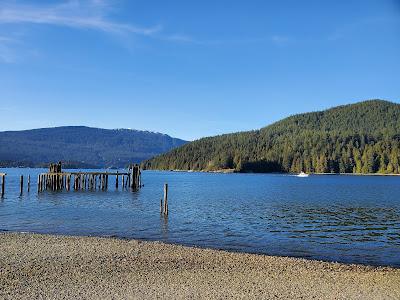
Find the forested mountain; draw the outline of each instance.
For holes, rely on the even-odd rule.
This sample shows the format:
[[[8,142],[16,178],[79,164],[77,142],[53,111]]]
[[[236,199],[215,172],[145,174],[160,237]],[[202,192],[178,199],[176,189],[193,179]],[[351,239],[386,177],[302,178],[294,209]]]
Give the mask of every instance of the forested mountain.
[[[64,161],[71,167],[122,167],[132,162],[136,163],[172,149],[186,143],[186,141],[176,139],[164,134],[126,129],[118,129],[114,130],[76,126],[49,128],[19,131],[12,131],[0,132],[0,166],[35,166],[44,165],[50,162]]]
[[[323,111],[295,115],[258,130],[217,136],[200,139],[144,162],[143,167],[149,169],[215,170],[222,169],[234,169],[240,172],[285,172],[348,173],[400,173],[399,161],[400,157],[400,105],[382,100],[370,100],[354,104],[337,107]]]

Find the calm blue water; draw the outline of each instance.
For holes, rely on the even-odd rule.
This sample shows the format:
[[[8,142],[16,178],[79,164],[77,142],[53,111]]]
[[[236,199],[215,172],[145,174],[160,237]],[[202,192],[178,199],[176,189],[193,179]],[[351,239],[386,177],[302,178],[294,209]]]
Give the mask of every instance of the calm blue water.
[[[160,172],[143,171],[144,187],[138,192],[115,190],[114,177],[109,183],[111,188],[106,192],[51,192],[37,193],[36,178],[41,169],[0,169],[8,174],[5,199],[0,200],[0,230],[77,235],[115,236],[119,237],[152,240],[222,249],[335,261],[376,265],[388,265],[400,267],[400,177],[338,176],[312,176],[305,178],[283,175],[259,174],[223,174]],[[159,214],[159,204],[165,182],[169,183],[169,216],[165,218]],[[19,178],[21,174],[32,177],[31,192],[19,197]]]

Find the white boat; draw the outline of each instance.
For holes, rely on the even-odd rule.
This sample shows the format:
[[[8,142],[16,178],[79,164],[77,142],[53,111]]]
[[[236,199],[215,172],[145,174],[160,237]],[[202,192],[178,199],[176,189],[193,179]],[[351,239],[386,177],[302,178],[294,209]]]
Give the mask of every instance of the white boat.
[[[299,177],[307,177],[310,175],[303,172],[300,173],[296,176]]]

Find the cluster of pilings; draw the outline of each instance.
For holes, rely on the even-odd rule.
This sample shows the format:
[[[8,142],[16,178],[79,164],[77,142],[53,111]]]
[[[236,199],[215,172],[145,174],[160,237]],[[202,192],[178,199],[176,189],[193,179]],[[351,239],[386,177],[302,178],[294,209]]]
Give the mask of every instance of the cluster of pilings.
[[[131,168],[129,173],[109,172],[72,172],[50,173],[38,174],[38,192],[41,192],[45,190],[49,190],[58,191],[66,189],[68,192],[71,188],[71,184],[72,182],[72,187],[75,191],[82,190],[100,190],[104,191],[108,189],[110,176],[115,176],[115,186],[117,190],[121,179],[122,190],[129,187],[133,190],[138,190],[141,186],[141,172],[138,166]]]
[[[107,190],[109,185],[109,176],[116,176],[115,185],[117,190],[119,187],[119,182],[121,179],[121,184],[123,189],[130,187],[130,182],[131,182],[129,173],[97,172],[63,172],[52,174],[50,173],[38,174],[38,192],[41,192],[45,190],[49,190],[58,191],[66,189],[68,191],[70,190],[72,185],[73,190]],[[137,190],[140,186],[131,186],[131,188]]]
[[[142,185],[140,165],[134,164],[129,166],[128,172],[67,172],[63,172],[61,168],[61,162],[55,164],[50,164],[48,173],[39,174],[37,180],[37,186],[38,192],[42,192],[46,190],[59,191],[65,190],[69,191],[71,188],[76,191],[81,190],[100,190],[104,191],[108,189],[109,180],[109,176],[115,176],[115,188],[118,189],[120,183],[123,189],[127,189],[138,190]],[[1,187],[0,196],[4,198],[5,190],[5,173],[0,173]],[[20,195],[23,195],[24,183],[24,176],[20,175]],[[27,191],[30,192],[30,186],[31,180],[29,174],[27,180]]]
[[[49,173],[61,173],[62,171],[62,163],[60,162],[52,164],[49,165]]]
[[[141,171],[139,165],[135,164],[129,167],[130,175],[129,179],[130,181],[130,187],[135,190],[139,189],[141,186]]]

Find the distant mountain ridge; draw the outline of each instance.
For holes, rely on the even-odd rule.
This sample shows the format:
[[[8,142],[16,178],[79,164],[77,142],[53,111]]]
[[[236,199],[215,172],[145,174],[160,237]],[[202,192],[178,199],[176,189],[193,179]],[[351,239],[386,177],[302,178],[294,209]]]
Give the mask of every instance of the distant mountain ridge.
[[[45,165],[50,162],[63,161],[72,167],[123,167],[132,162],[137,163],[154,156],[168,151],[186,143],[186,141],[171,137],[165,134],[127,129],[105,129],[80,126],[64,126],[62,127],[46,128],[18,131],[8,131],[0,132],[0,166],[36,166]]]
[[[395,103],[377,99],[336,107],[322,111],[294,115],[258,130],[236,133],[204,138],[182,146],[144,162],[143,167],[149,169],[213,170],[226,169],[234,169],[240,172],[298,172],[302,171],[320,173],[385,173],[396,174],[400,173],[400,105]]]

